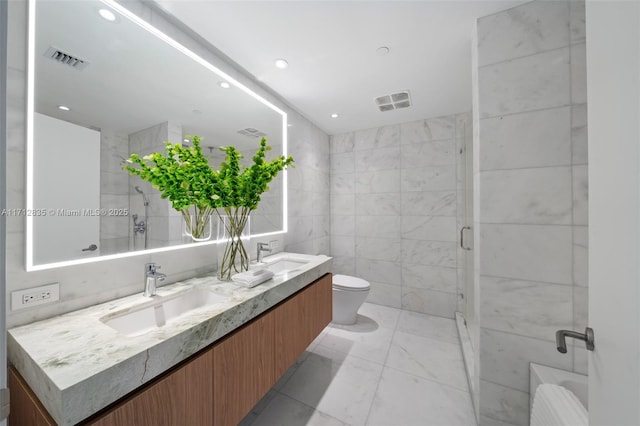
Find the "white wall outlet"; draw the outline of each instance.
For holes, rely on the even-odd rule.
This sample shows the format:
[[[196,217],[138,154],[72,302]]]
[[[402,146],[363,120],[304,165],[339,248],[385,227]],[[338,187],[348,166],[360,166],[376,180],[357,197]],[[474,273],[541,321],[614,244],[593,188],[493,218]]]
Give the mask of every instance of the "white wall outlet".
[[[59,282],[24,290],[15,291],[11,293],[12,297],[12,310],[17,310],[48,303],[54,302],[59,300]]]
[[[276,250],[280,249],[280,241],[278,240],[273,240],[269,242],[269,248],[272,250]]]

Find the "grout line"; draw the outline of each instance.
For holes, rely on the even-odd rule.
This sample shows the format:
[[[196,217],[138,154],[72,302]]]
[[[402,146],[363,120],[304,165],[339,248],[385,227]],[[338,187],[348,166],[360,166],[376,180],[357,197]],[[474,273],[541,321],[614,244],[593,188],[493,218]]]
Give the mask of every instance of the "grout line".
[[[498,61],[481,65],[478,66],[478,70],[508,63],[535,56],[546,54],[552,52],[559,51],[565,49],[569,49],[572,45],[569,33],[569,39],[567,44],[553,48],[543,50],[519,56],[515,56],[507,59],[503,59]]]
[[[387,350],[383,364],[374,393],[374,396],[370,405],[365,422],[365,426],[369,424],[369,419],[380,385],[382,379],[382,375],[387,365],[389,354],[394,343],[395,337],[403,310],[398,308],[391,308],[399,311],[399,313],[394,326],[390,344]]]

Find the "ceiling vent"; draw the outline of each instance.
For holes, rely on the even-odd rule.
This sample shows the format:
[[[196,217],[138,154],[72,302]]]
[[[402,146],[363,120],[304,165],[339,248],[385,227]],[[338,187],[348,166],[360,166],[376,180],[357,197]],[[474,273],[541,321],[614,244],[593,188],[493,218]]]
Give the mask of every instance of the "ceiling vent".
[[[411,106],[411,101],[408,89],[407,91],[404,91],[379,97],[375,99],[376,104],[379,110],[382,112],[388,111],[396,109],[406,108]]]
[[[69,66],[75,69],[81,70],[88,66],[89,62],[85,60],[81,59],[76,56],[72,55],[52,46],[51,45],[43,55],[55,61]]]
[[[239,130],[237,133],[250,137],[255,138],[259,138],[266,137],[266,133],[263,132],[253,128],[244,128],[246,129]]]

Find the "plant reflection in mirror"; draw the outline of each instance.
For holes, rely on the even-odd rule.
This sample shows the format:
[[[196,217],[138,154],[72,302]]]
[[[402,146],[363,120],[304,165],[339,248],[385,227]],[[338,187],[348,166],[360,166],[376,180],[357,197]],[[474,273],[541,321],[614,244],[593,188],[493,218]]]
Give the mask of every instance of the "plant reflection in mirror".
[[[257,208],[263,193],[269,190],[269,184],[285,167],[293,165],[293,157],[281,155],[270,161],[266,159],[266,154],[270,149],[265,138],[261,138],[260,145],[253,158],[253,164],[244,168],[240,163],[242,155],[235,147],[229,146],[219,148],[227,155],[217,171],[208,165],[208,158],[203,155],[199,136],[193,136],[191,148],[167,142],[164,154],[157,152],[141,157],[137,154],[132,154],[123,168],[133,175],[139,176],[161,192],[161,197],[170,201],[173,208],[181,213],[192,236],[196,240],[200,239],[209,228],[210,215],[215,211],[219,218],[226,215],[230,218],[226,223],[228,239],[221,262],[218,266],[220,279],[230,280],[232,274],[248,270],[249,257],[240,237],[251,212]]]

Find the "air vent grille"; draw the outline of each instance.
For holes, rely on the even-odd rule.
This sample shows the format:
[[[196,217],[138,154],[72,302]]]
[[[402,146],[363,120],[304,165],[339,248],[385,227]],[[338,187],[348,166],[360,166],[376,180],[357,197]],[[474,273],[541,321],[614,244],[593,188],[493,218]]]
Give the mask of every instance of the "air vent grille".
[[[266,133],[263,132],[254,128],[246,128],[238,131],[237,133],[250,137],[255,138],[261,138],[266,136]]]
[[[62,64],[67,65],[75,69],[81,70],[85,68],[89,65],[89,62],[76,56],[70,54],[52,46],[47,49],[47,50],[43,55],[57,62]]]
[[[397,109],[406,108],[411,106],[411,101],[408,89],[407,91],[404,91],[387,95],[381,96],[375,99],[376,104],[378,108],[381,112],[389,111]]]

